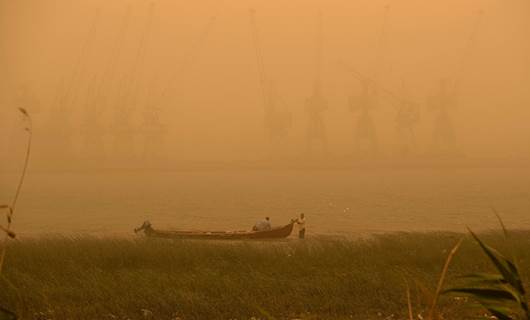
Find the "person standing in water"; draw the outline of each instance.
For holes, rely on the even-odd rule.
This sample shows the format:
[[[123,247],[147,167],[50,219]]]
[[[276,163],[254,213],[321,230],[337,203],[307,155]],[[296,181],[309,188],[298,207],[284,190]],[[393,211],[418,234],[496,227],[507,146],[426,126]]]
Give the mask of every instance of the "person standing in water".
[[[298,225],[299,235],[299,239],[303,239],[305,238],[306,226],[305,216],[304,213],[301,213],[299,218],[295,221]]]

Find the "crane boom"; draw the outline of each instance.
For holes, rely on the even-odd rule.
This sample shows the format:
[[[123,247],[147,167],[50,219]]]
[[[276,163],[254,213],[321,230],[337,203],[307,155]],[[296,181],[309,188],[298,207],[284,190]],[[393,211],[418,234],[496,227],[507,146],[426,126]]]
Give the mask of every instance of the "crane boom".
[[[103,96],[103,88],[105,83],[112,84],[114,77],[116,66],[121,53],[123,44],[123,40],[128,29],[131,12],[131,7],[132,6],[128,5],[124,16],[113,47],[108,59],[107,63],[97,86],[95,96],[95,100],[100,103]]]
[[[346,71],[351,75],[360,81],[365,81],[372,84],[373,86],[377,87],[379,91],[383,93],[388,97],[392,99],[397,103],[409,102],[411,103],[418,104],[412,100],[407,98],[403,98],[403,97],[384,87],[380,83],[380,82],[361,73],[357,70],[342,61],[339,62]]]
[[[468,59],[475,42],[479,27],[483,19],[484,13],[482,10],[478,10],[475,22],[472,28],[466,44],[465,48],[461,57],[460,63],[456,72],[455,76],[454,85],[455,90],[457,86],[457,83],[460,79],[464,73],[465,69],[466,63]]]
[[[322,41],[323,36],[322,31],[322,12],[320,11],[319,10],[317,18],[316,47],[316,54],[315,59],[316,57],[315,68],[316,68],[315,73],[315,89],[320,87],[321,83],[322,63],[322,47],[323,39]]]
[[[99,19],[100,15],[100,9],[98,8],[95,13],[91,24],[87,38],[85,40],[77,57],[71,77],[63,96],[59,99],[59,103],[58,107],[60,112],[64,112],[64,107],[65,109],[67,103],[74,104],[77,97],[76,93],[77,85],[81,76],[83,68],[83,63],[86,59],[86,55],[95,37],[97,23]]]
[[[138,76],[139,70],[141,65],[144,61],[146,53],[147,43],[151,29],[152,25],[154,9],[154,3],[150,3],[148,11],[148,16],[145,28],[141,36],[140,41],[136,55],[135,60],[131,74],[130,84],[128,90],[127,94],[127,98],[131,99],[131,103],[133,107],[136,102],[138,81]]]
[[[388,18],[390,6],[389,4],[385,5],[384,10],[383,20],[380,33],[378,40],[377,46],[378,46],[377,50],[376,61],[376,67],[375,80],[378,81],[381,75],[381,70],[380,66],[383,60],[383,53],[385,48],[388,23]]]
[[[256,59],[258,68],[260,86],[262,94],[263,103],[265,108],[267,103],[268,98],[266,86],[267,79],[264,65],[259,34],[255,17],[256,13],[254,9],[249,10],[250,15],[251,33],[254,46]]]
[[[212,16],[208,21],[205,27],[202,31],[196,43],[192,47],[186,58],[182,61],[182,63],[176,71],[167,82],[165,87],[162,90],[159,96],[154,105],[158,106],[162,103],[172,87],[177,78],[185,68],[190,66],[192,62],[200,53],[203,46],[211,31],[216,20],[216,16]]]

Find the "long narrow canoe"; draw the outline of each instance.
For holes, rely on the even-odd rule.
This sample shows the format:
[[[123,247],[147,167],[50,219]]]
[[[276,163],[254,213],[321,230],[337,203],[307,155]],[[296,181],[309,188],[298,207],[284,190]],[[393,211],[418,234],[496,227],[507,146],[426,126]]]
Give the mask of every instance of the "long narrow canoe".
[[[162,230],[154,229],[149,221],[145,221],[141,227],[135,229],[136,233],[143,231],[144,234],[149,237],[165,238],[170,239],[200,239],[223,240],[234,240],[257,239],[278,239],[287,238],[292,232],[294,224],[294,221],[284,226],[270,229],[272,230],[262,231],[188,231],[166,230]]]

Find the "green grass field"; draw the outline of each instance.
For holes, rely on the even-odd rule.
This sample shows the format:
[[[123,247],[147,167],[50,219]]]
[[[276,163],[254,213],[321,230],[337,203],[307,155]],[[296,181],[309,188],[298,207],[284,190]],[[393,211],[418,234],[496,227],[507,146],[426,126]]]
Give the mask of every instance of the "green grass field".
[[[49,238],[12,242],[9,248],[0,293],[0,304],[18,312],[22,319],[249,319],[253,317],[260,319],[407,319],[406,280],[409,284],[415,316],[426,311],[448,252],[462,235],[446,233],[402,233],[376,236],[369,239],[355,240],[324,238],[275,242],[233,242],[167,241],[144,239]],[[454,259],[448,273],[448,284],[454,282],[455,276],[476,271],[488,271],[492,269],[487,260],[471,239],[467,239]],[[461,299],[443,296],[439,302],[443,319],[463,319],[485,314],[479,309],[472,309]],[[518,256],[522,272],[530,271],[530,232],[514,232],[510,241]],[[508,246],[498,233],[482,235],[485,241],[502,250]]]

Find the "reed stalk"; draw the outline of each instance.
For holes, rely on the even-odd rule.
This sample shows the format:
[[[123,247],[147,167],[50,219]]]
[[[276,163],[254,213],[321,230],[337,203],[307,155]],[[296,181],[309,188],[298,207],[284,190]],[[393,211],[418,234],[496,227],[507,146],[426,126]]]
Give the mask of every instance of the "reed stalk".
[[[439,296],[440,296],[449,266],[454,256],[463,242],[464,238],[461,238],[458,242],[452,249],[449,254],[446,260],[436,289],[435,294],[433,298],[432,303],[427,319],[430,320],[434,320],[437,305]]]
[[[410,287],[408,283],[409,282],[405,280],[406,290],[407,305],[408,313],[408,318],[409,320],[413,320],[413,312],[411,300]]]
[[[6,233],[2,241],[1,247],[0,258],[0,274],[2,274],[2,271],[6,253],[8,240],[15,237],[15,233],[11,229],[12,221],[18,200],[25,178],[28,166],[31,151],[32,139],[32,122],[31,117],[27,111],[23,108],[19,108],[20,113],[21,112],[28,124],[25,130],[28,134],[28,138],[25,157],[23,169],[18,183],[14,197],[10,206],[8,206],[7,221],[7,226],[0,229]]]

